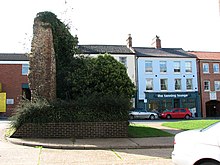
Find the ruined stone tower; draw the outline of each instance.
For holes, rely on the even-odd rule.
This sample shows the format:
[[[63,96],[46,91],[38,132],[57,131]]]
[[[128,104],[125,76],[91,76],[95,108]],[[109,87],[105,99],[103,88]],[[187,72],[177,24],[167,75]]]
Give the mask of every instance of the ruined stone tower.
[[[52,32],[51,25],[48,23],[41,22],[38,18],[35,18],[33,28],[33,35],[31,53],[29,58],[30,62],[30,70],[28,75],[30,90],[31,90],[32,100],[36,99],[37,97],[41,98],[45,98],[48,100],[54,100],[56,97],[56,64],[54,47],[53,42],[53,37]]]

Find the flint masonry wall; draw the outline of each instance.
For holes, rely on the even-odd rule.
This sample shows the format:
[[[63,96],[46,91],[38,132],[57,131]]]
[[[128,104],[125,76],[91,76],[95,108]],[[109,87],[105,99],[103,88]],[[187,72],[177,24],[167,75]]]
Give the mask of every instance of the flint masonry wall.
[[[31,91],[32,96],[32,100],[36,98],[37,97],[45,98],[49,100],[52,100],[56,98],[56,68],[55,53],[53,43],[53,39],[52,30],[50,24],[41,22],[37,18],[34,20],[33,31],[33,35],[31,53],[29,58],[30,62],[30,71],[28,76],[30,89]]]

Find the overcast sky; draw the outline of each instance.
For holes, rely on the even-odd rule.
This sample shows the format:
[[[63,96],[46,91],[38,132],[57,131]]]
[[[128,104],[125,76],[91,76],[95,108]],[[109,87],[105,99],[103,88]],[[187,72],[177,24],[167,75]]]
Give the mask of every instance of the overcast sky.
[[[30,51],[33,29],[33,20],[38,12],[46,11],[50,11],[57,15],[58,18],[71,25],[71,32],[73,36],[77,35],[79,39],[79,44],[99,44],[122,45],[126,45],[126,40],[130,32],[133,39],[133,46],[140,46],[151,47],[152,39],[157,35],[161,37],[162,47],[170,48],[182,48],[185,50],[210,51],[220,51],[220,20],[218,0],[5,0],[1,2],[0,9],[1,30],[0,31],[0,53],[25,53]]]

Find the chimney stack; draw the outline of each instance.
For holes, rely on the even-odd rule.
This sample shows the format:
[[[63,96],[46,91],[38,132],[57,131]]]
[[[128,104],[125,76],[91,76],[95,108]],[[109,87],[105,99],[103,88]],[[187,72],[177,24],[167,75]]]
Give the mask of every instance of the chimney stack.
[[[128,48],[132,48],[132,39],[131,34],[128,34],[128,39],[126,40],[127,42],[127,46]]]
[[[150,45],[154,45],[156,49],[162,48],[161,47],[161,41],[159,37],[160,36],[155,35],[157,36],[153,39],[153,43]]]

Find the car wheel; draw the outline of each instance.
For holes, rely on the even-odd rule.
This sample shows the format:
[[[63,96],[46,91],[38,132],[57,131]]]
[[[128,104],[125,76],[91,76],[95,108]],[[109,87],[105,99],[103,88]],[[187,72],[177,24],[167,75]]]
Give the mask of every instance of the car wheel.
[[[186,114],[185,119],[189,120],[187,119],[190,119],[190,117],[191,116],[187,115]]]
[[[134,118],[134,117],[135,116],[131,115],[129,116],[132,121]]]
[[[150,115],[149,119],[150,118],[152,120],[156,119],[155,118],[155,116],[154,115]]]
[[[167,115],[166,117],[167,119],[171,119],[171,115]]]
[[[208,161],[204,161],[197,164],[195,165],[219,165],[219,162],[212,160],[206,160]]]

